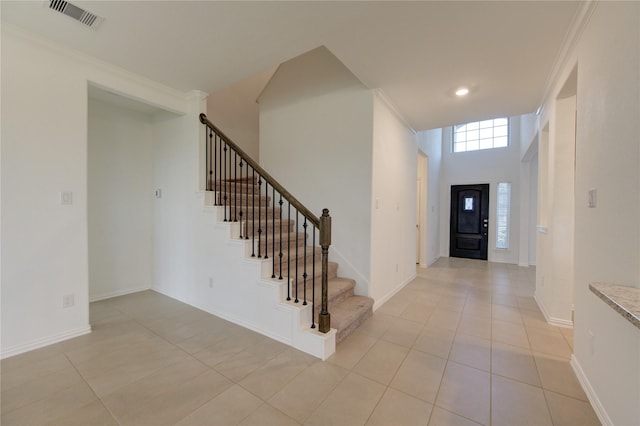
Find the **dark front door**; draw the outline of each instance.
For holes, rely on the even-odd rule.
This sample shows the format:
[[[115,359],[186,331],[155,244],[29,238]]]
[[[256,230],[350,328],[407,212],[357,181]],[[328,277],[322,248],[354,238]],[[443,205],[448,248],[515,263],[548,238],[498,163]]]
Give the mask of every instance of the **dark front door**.
[[[458,257],[487,260],[488,236],[489,184],[479,184],[475,185],[456,185],[451,187],[451,208],[450,231],[450,257]]]

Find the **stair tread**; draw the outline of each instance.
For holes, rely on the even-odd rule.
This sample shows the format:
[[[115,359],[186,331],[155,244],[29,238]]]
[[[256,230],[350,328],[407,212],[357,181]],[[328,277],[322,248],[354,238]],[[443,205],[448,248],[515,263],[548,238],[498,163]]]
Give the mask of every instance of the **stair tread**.
[[[373,299],[365,296],[360,296],[354,295],[337,304],[330,306],[331,323],[331,327],[337,329],[336,343],[338,343],[348,335],[352,330],[356,328],[369,317],[372,315]]]

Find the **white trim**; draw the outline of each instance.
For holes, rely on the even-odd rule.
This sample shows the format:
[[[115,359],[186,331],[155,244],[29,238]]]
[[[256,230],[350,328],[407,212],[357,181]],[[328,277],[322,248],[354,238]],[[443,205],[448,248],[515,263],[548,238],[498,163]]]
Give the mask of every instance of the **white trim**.
[[[560,327],[567,328],[573,328],[574,326],[573,321],[552,317],[549,313],[546,307],[537,294],[534,294],[534,298],[545,319],[548,324]]]
[[[153,289],[150,285],[147,287],[140,287],[131,289],[127,289],[110,292],[94,295],[89,297],[89,303],[121,296],[134,293]]]
[[[385,93],[379,88],[375,88],[377,89],[373,89],[374,95],[380,99],[394,114],[415,136],[417,133],[409,123],[403,116],[395,105]]]
[[[111,87],[99,81],[92,76],[86,79],[90,84],[101,89],[107,90],[164,110],[181,115],[188,113],[188,95],[178,90],[124,69],[81,52],[67,47],[10,24],[2,23],[2,33],[13,35],[47,50],[51,50],[61,55],[97,69],[172,99],[170,107],[167,102],[160,104]]]
[[[585,0],[578,5],[579,9],[574,16],[554,63],[552,68],[547,78],[540,105],[536,114],[542,116],[543,108],[555,87],[556,82],[559,81],[559,76],[570,54],[575,48],[581,38],[582,34],[588,23],[598,2],[597,0]]]
[[[39,339],[37,339],[29,343],[11,347],[0,353],[0,359],[3,359],[47,346],[63,341],[87,334],[91,332],[91,325],[86,325],[88,326],[70,330],[65,332]]]
[[[603,426],[614,426],[614,424],[600,400],[579,363],[576,357],[572,353],[570,364],[583,390],[587,396],[595,412]]]
[[[402,282],[393,290],[383,297],[378,299],[374,301],[373,310],[374,312],[390,299],[418,276],[417,273],[414,273],[406,280]]]

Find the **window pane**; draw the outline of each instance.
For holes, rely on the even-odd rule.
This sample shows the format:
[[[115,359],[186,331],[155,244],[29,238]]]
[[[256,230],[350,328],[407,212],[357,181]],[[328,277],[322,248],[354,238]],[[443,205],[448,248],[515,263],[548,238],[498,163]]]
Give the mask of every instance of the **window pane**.
[[[497,138],[494,139],[494,146],[495,148],[502,147],[506,147],[508,144],[508,139],[505,135],[505,137],[501,137]]]
[[[494,127],[494,136],[497,137],[504,136],[508,136],[508,128],[509,127],[505,126]]]
[[[508,146],[508,135],[509,131],[508,124],[509,122],[507,118],[496,118],[498,119],[487,120],[457,125],[453,126],[453,151],[458,152],[505,147]]]
[[[454,135],[455,137],[454,139],[455,143],[464,142],[466,141],[466,133],[462,132],[464,133],[457,133]]]
[[[488,139],[493,138],[493,128],[488,128],[486,129],[481,129],[480,132],[480,139]]]
[[[496,221],[496,249],[509,249],[509,235],[510,203],[510,194],[511,184],[503,182],[497,184],[497,198]]]
[[[481,139],[480,142],[480,149],[489,149],[493,148],[493,139]]]

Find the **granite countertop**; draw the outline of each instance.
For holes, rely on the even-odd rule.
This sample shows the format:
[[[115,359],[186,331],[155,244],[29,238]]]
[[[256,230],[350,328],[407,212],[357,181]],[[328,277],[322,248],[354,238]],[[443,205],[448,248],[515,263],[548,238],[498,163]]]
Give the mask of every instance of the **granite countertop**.
[[[591,283],[589,286],[590,290],[635,326],[640,329],[640,288],[630,287],[604,283]]]

